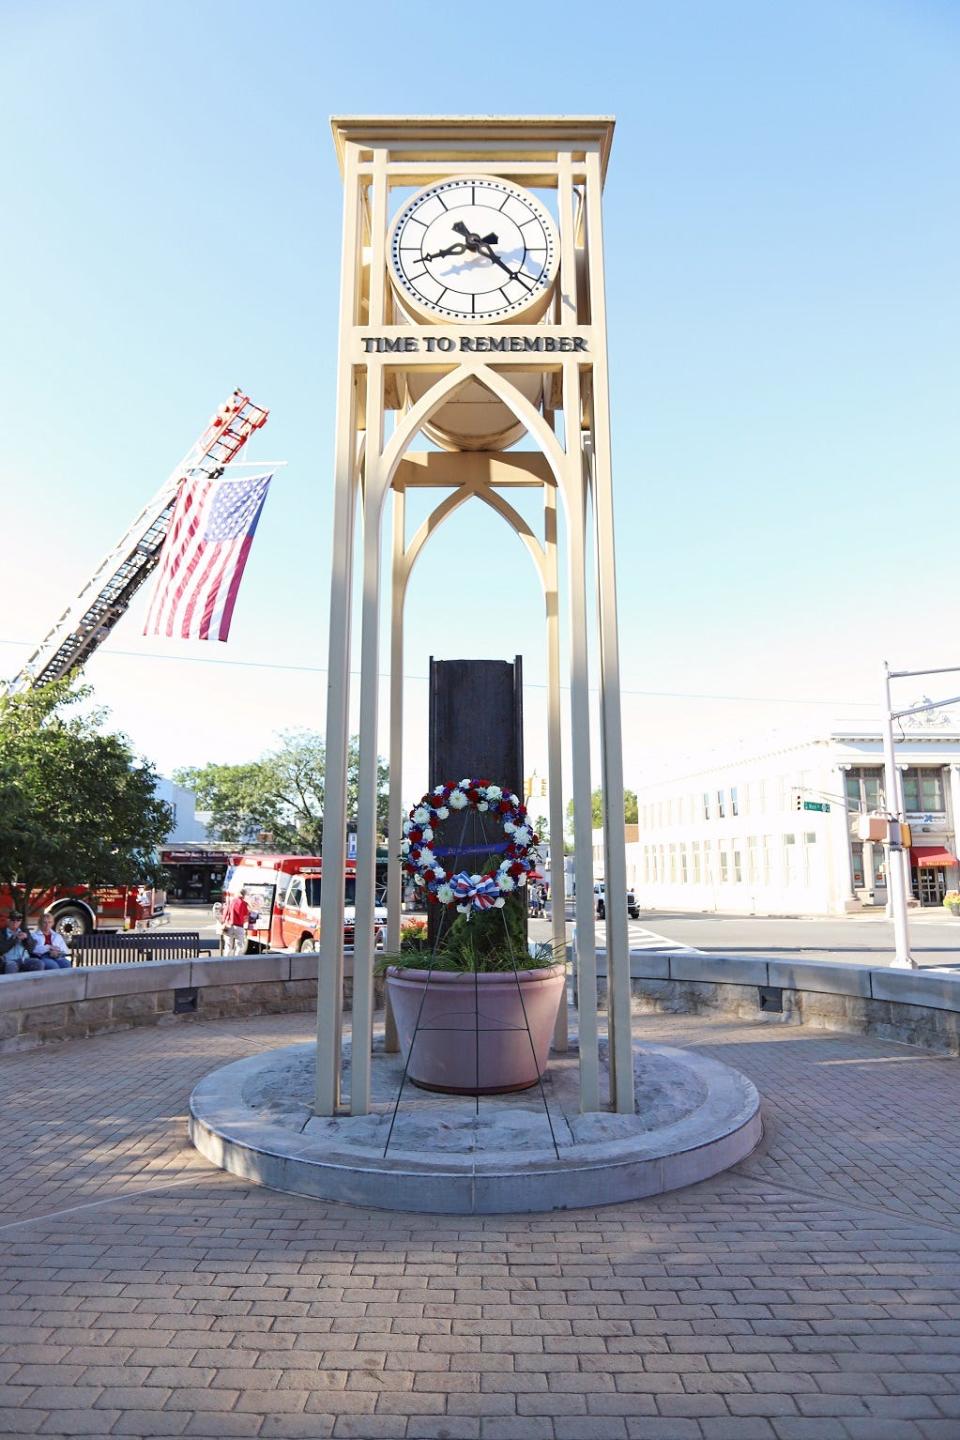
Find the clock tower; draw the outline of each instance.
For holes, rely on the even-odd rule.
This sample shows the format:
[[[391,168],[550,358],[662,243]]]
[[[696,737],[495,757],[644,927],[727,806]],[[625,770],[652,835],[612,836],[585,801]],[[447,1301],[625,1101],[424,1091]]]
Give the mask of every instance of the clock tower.
[[[404,602],[411,569],[436,528],[464,502],[484,502],[517,532],[542,583],[548,676],[549,833],[558,847],[564,824],[561,702],[568,689],[571,791],[574,804],[576,953],[581,1109],[634,1113],[625,851],[619,673],[603,255],[602,192],[615,122],[607,117],[559,117],[345,117],[331,121],[344,187],[326,751],[323,869],[327,878],[343,872],[353,593],[359,579],[361,647],[356,899],[350,1109],[355,1115],[369,1112],[373,1003],[377,728],[380,676],[389,656],[390,780],[388,950],[399,951]],[[326,883],[318,986],[317,1114],[333,1115],[340,1105],[343,986],[343,887]],[[606,935],[597,937],[593,900],[590,652],[596,646],[600,684],[599,734],[605,814]],[[610,1094],[601,1094],[597,1002],[597,942],[606,953]],[[408,535],[404,499],[415,488],[441,492],[425,523]],[[391,514],[389,638],[380,635],[383,521]],[[533,487],[542,497],[542,526],[533,527],[510,501],[514,487]],[[554,887],[553,943],[566,942],[562,886]],[[591,556],[598,581],[595,634],[585,592]],[[567,571],[561,578],[557,548],[562,526]],[[565,611],[568,642],[564,656],[560,641],[561,608]],[[563,1011],[554,1044],[566,1046]],[[536,448],[510,449],[525,436]],[[441,449],[417,448],[424,438]]]

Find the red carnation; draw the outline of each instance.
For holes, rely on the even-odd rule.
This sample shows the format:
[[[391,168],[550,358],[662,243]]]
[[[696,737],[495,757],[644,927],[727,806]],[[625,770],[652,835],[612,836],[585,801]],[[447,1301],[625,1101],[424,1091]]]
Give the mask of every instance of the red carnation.
[[[498,807],[499,812],[505,814],[509,813],[511,811],[512,807],[509,801],[504,799],[500,803]]]
[[[516,862],[510,866],[509,874],[516,879],[525,873],[524,865]]]

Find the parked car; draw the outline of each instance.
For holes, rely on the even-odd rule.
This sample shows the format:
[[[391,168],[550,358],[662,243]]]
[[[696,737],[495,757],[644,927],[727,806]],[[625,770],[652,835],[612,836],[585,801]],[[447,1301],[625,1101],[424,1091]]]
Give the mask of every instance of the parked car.
[[[594,895],[596,915],[598,919],[604,919],[606,913],[605,882],[599,882],[594,885]],[[640,919],[640,910],[634,892],[628,889],[627,894],[627,906],[629,918]]]

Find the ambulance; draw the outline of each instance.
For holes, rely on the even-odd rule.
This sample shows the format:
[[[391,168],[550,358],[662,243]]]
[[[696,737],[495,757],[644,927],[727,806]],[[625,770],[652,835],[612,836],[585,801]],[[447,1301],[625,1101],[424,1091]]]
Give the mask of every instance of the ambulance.
[[[251,911],[247,929],[247,953],[286,950],[309,952],[319,949],[321,909],[322,863],[320,858],[298,855],[242,855],[232,857],[224,879],[223,900],[244,892]],[[347,860],[344,873],[344,944],[350,948],[354,945],[356,876],[355,862]],[[386,930],[387,912],[382,905],[375,907],[374,930],[375,945],[381,949]],[[220,920],[222,904],[214,906],[214,915]]]

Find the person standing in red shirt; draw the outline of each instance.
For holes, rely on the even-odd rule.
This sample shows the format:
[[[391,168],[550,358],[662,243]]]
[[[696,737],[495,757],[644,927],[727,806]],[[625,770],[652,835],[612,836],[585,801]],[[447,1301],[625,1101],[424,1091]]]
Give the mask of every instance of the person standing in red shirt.
[[[224,906],[221,918],[223,937],[223,955],[241,955],[245,953],[247,940],[246,933],[247,922],[251,913],[244,892],[228,897]]]

